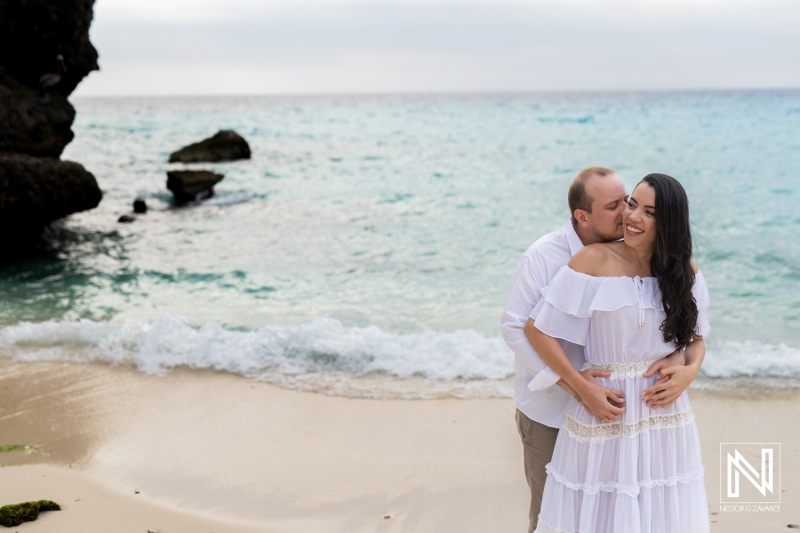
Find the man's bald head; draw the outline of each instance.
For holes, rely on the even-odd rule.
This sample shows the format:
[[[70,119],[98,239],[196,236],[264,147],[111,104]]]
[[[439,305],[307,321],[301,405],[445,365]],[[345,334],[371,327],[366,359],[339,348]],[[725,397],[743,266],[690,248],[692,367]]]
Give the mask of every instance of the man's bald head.
[[[608,175],[617,174],[614,170],[606,167],[596,166],[592,166],[583,169],[575,176],[570,185],[568,191],[568,204],[570,211],[572,224],[576,225],[575,211],[578,209],[591,213],[594,200],[587,189],[587,183],[593,176],[603,177]]]

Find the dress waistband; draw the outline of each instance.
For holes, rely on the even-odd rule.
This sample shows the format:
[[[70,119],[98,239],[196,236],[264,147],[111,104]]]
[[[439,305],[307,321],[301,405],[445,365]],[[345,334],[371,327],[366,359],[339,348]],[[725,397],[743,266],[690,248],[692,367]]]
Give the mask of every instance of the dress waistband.
[[[635,377],[641,377],[644,372],[654,363],[662,358],[657,358],[641,361],[633,361],[616,363],[594,364],[586,361],[581,370],[585,370],[595,368],[611,372],[611,376],[605,379],[615,379]]]

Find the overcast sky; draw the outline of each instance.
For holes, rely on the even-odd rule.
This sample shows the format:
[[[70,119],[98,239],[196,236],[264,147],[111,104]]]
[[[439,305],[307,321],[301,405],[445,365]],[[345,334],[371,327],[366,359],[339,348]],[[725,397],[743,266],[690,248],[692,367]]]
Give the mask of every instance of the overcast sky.
[[[157,95],[438,92],[591,90],[774,88],[800,88],[800,0],[670,0],[534,0],[464,1],[226,0],[96,0],[91,38],[99,52],[101,71],[93,73],[77,89],[76,95]]]

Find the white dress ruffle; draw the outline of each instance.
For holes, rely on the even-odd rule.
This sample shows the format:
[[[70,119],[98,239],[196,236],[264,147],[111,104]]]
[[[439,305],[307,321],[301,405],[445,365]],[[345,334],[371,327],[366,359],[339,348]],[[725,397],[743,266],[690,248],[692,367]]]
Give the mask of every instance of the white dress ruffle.
[[[570,400],[556,444],[552,460],[547,466],[547,478],[537,530],[541,533],[699,533],[710,531],[698,433],[689,401],[685,391],[672,406],[650,409],[641,399],[642,391],[657,381],[657,375],[646,379],[642,375],[652,363],[672,353],[676,346],[664,342],[660,327],[665,317],[656,278],[596,277],[576,272],[565,265],[558,273],[531,314],[537,328],[546,334],[585,346],[586,368],[599,367],[611,372],[611,377],[598,379],[602,385],[625,392],[626,410],[616,422],[600,423],[576,400]],[[709,303],[708,289],[702,273],[698,272],[692,289],[699,311],[697,333],[704,335],[709,331],[708,311]]]

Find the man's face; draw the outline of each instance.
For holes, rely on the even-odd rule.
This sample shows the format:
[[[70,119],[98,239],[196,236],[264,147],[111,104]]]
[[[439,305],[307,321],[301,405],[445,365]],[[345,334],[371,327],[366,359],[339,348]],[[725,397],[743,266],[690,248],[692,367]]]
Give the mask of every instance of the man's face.
[[[589,197],[593,199],[592,212],[586,214],[590,231],[598,242],[609,242],[621,239],[623,235],[623,212],[626,206],[627,195],[622,181],[615,173],[604,176],[592,175],[586,183],[586,190]]]

